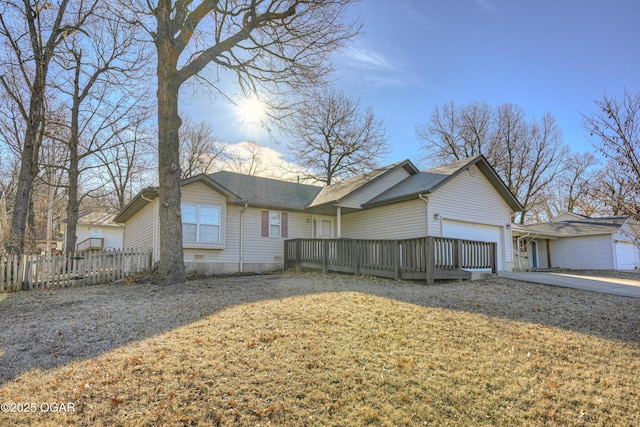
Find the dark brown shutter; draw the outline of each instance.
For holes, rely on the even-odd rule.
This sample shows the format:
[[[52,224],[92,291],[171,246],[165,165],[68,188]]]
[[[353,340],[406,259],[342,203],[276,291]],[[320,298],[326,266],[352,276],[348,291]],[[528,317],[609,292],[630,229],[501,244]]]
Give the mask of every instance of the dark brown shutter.
[[[281,237],[284,238],[288,238],[288,215],[286,212],[282,212],[281,215]]]
[[[261,233],[262,237],[269,237],[269,211],[262,211],[261,214]]]

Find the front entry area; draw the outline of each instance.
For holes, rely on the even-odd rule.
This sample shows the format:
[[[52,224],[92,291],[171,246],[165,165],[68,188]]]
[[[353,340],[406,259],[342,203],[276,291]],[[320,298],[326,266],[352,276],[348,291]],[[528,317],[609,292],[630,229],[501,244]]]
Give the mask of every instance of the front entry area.
[[[313,238],[320,239],[329,239],[334,238],[333,225],[333,219],[329,217],[314,216],[312,220],[313,224]]]

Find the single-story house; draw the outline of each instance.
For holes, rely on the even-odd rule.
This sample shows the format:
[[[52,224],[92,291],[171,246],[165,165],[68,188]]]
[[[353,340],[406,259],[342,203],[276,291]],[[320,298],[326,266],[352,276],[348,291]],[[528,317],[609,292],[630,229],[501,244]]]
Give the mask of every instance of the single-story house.
[[[124,237],[124,226],[113,221],[115,214],[89,211],[81,211],[78,216],[78,220],[76,230],[77,241],[76,242],[76,250],[80,251],[89,250],[98,250],[123,249]],[[66,218],[61,221],[60,230],[64,237],[63,241],[65,246],[64,250],[66,253],[67,225],[67,220]]]
[[[410,160],[401,161],[329,186],[322,187],[222,171],[210,174],[202,174],[183,180],[181,186],[184,260],[188,271],[196,270],[207,273],[223,273],[249,271],[258,272],[283,268],[284,239],[301,238],[405,239],[429,236],[458,238],[497,243],[497,270],[511,270],[513,263],[511,220],[514,213],[521,210],[521,206],[484,157],[480,155],[421,172]],[[124,247],[153,248],[154,259],[158,260],[159,247],[158,192],[156,188],[146,188],[130,201],[113,220],[124,225]]]
[[[513,227],[515,268],[520,271],[551,268],[621,270],[631,270],[640,268],[640,226],[635,219],[625,216],[601,217],[590,217],[567,212],[559,215],[550,222]]]

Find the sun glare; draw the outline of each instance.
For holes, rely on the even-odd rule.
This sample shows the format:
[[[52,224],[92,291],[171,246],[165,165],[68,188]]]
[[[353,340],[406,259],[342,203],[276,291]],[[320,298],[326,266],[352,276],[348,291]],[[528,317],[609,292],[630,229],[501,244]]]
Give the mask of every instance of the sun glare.
[[[248,124],[257,125],[261,123],[266,117],[266,107],[263,101],[259,100],[258,98],[252,97],[253,98],[248,98],[242,101],[238,104],[238,114],[242,122]]]

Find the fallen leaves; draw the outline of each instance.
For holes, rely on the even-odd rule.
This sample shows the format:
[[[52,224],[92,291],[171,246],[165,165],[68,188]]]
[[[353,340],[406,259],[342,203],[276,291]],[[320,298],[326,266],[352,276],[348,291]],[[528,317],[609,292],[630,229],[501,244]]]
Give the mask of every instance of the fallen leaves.
[[[54,370],[29,372],[0,388],[0,396],[43,396],[55,388],[84,409],[73,420],[76,425],[88,425],[96,418],[109,425],[254,425],[258,424],[289,425],[359,425],[472,424],[532,424],[540,423],[570,424],[576,420],[591,424],[625,420],[640,412],[640,381],[635,374],[640,350],[637,345],[523,321],[507,316],[494,316],[458,308],[442,307],[423,296],[421,305],[402,302],[404,285],[386,281],[378,293],[386,296],[350,291],[320,293],[276,299],[264,299],[248,294],[246,299],[254,302],[231,305],[209,316],[78,362]],[[440,293],[455,292],[459,301],[468,293],[466,285],[441,286]],[[410,288],[418,295],[428,295],[432,287]],[[470,306],[483,308],[475,300]],[[505,286],[500,292],[512,292]]]

